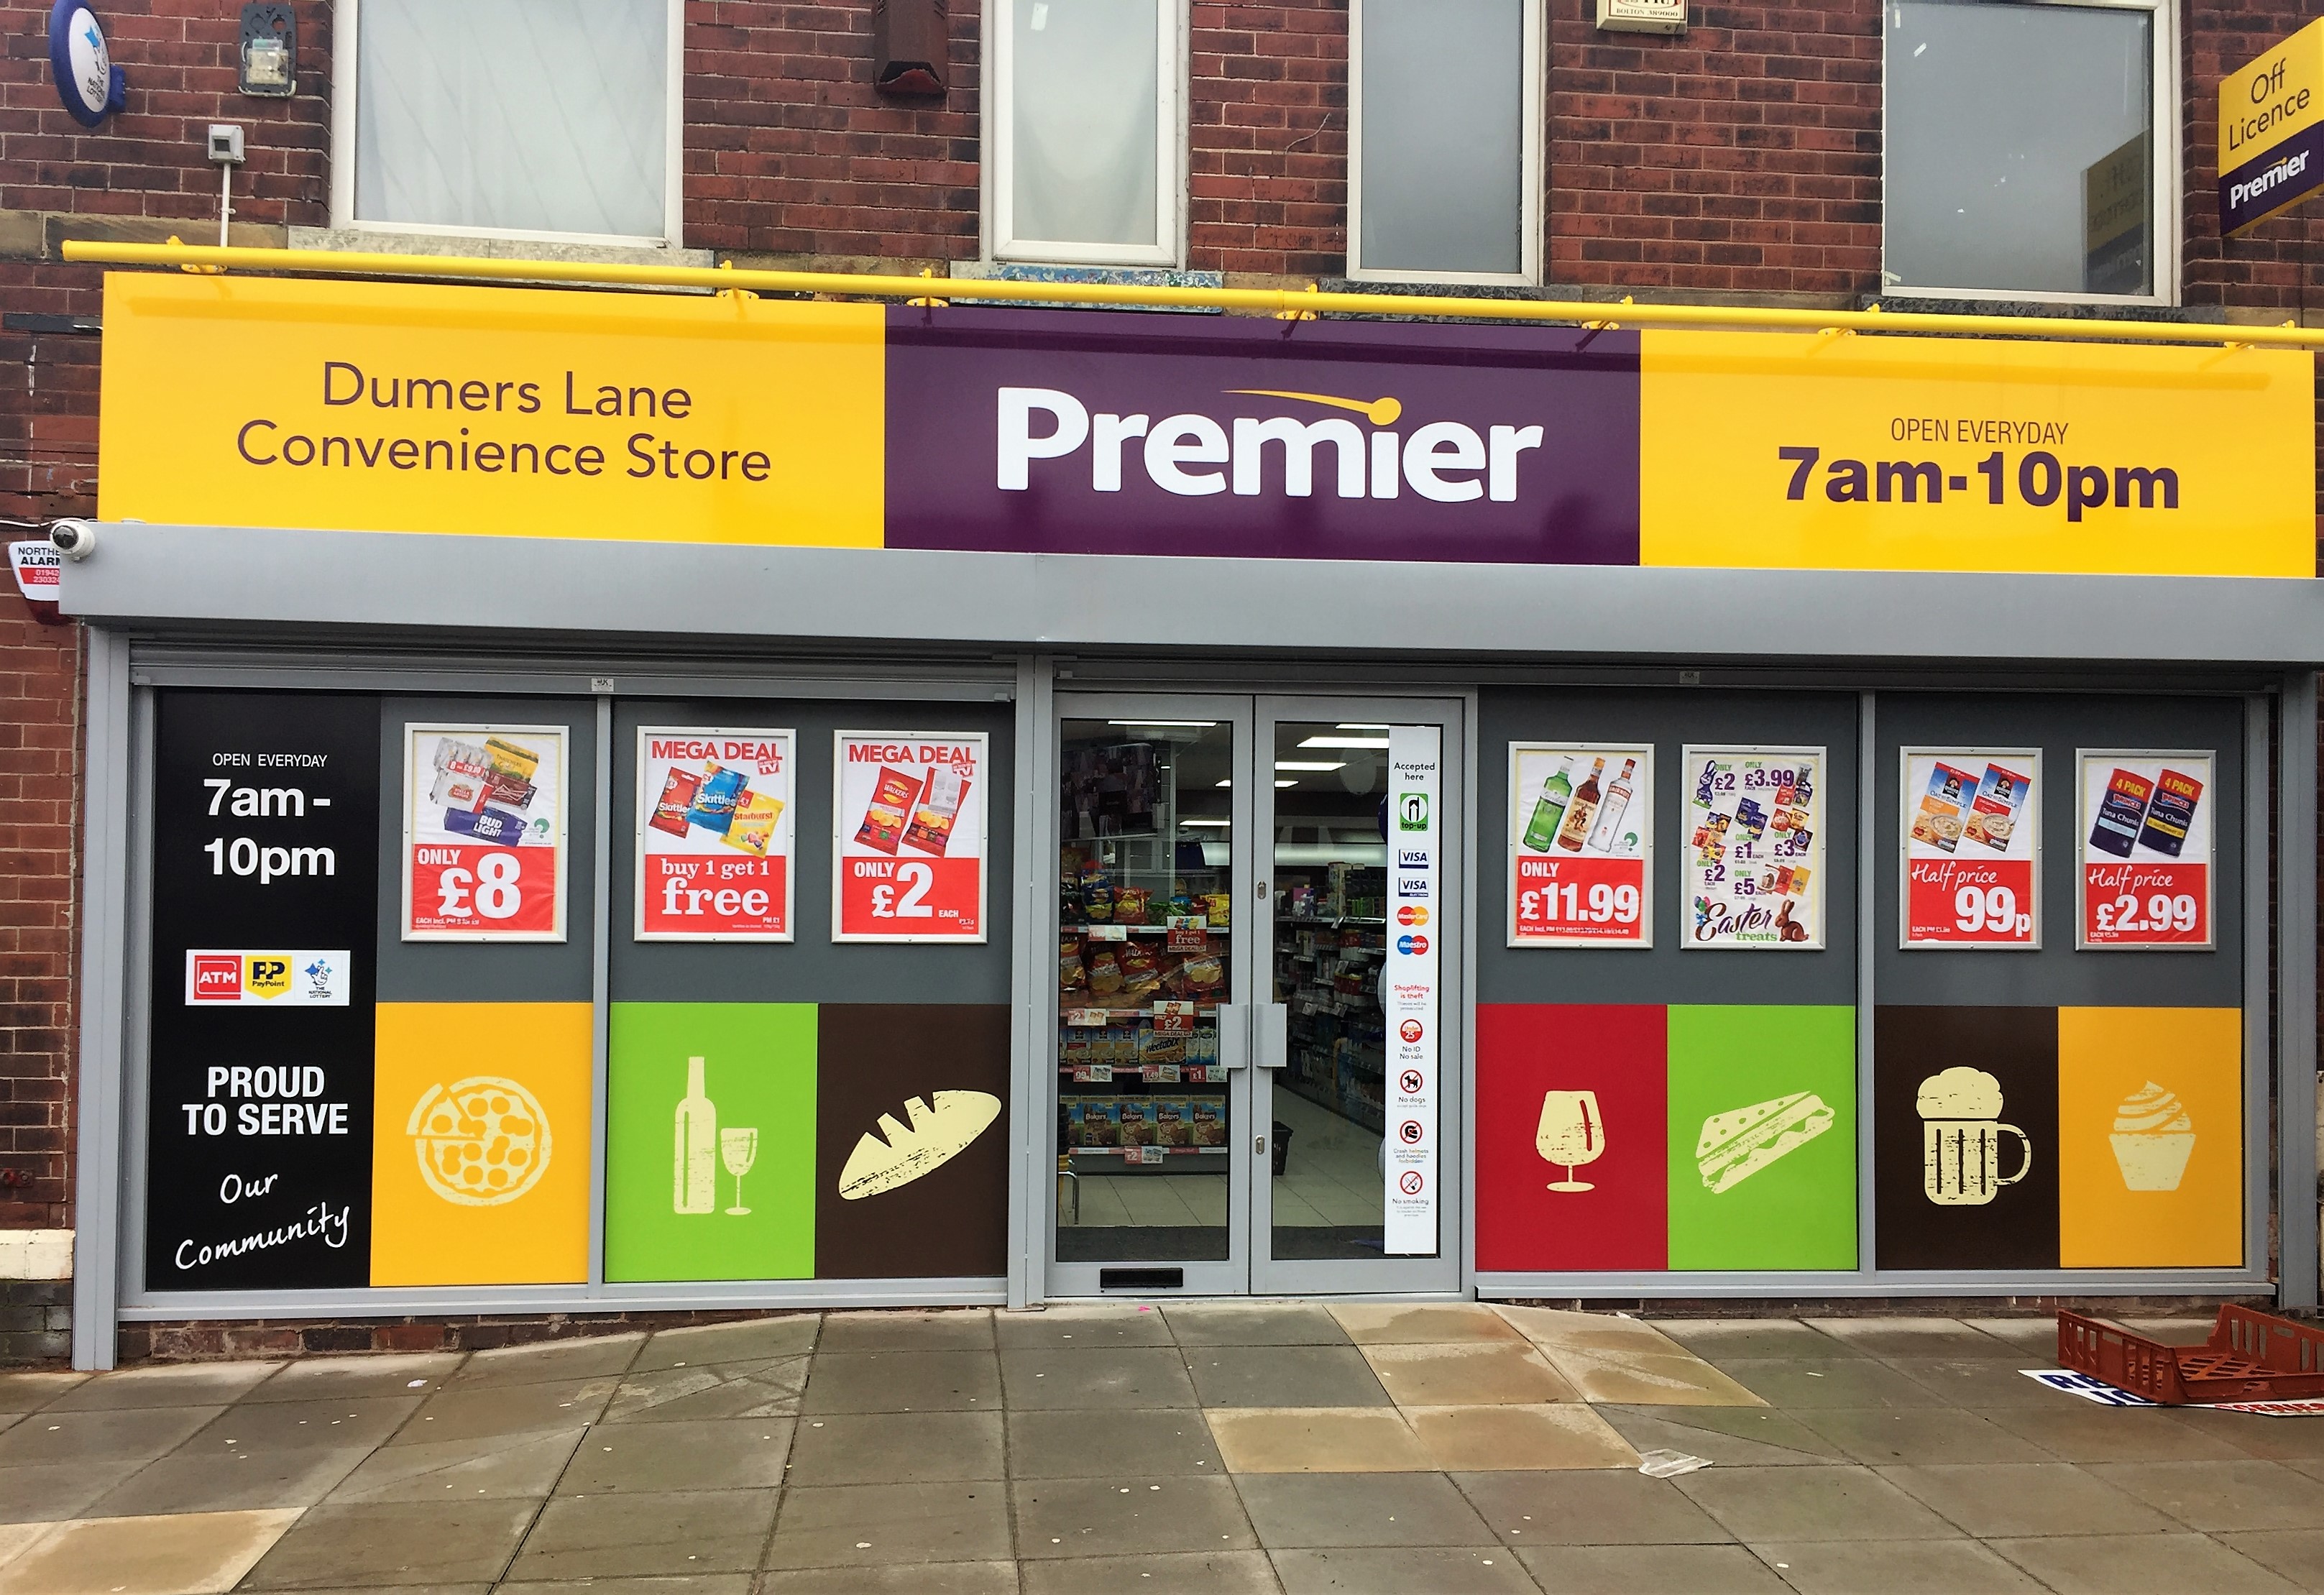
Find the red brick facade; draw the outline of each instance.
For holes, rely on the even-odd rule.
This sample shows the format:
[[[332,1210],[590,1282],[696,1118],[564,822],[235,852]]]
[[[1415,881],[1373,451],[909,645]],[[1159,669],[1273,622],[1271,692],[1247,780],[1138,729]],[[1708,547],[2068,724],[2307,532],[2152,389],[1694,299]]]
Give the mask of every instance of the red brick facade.
[[[1599,33],[1591,0],[1549,0],[1545,280],[1553,288],[1837,305],[1877,294],[1880,264],[1881,6],[1874,0],[1782,5],[1695,4],[1692,31],[1676,39]],[[236,216],[253,243],[328,221],[331,5],[299,0],[300,94],[272,101],[235,93],[237,0],[111,0],[103,10],[130,79],[127,112],[94,133],[67,117],[48,78],[45,3],[0,0],[0,300],[14,323],[0,344],[0,515],[32,522],[94,510],[97,338],[25,318],[97,314],[98,273],[56,263],[65,235],[215,237],[217,186],[199,136],[213,119],[246,126],[250,162],[235,173]],[[843,265],[971,262],[980,254],[980,4],[953,0],[952,89],[942,101],[887,101],[872,89],[869,1],[687,0],[684,243],[736,256]],[[73,629],[36,625],[12,595],[0,605],[0,1225],[68,1226],[79,650]],[[1188,266],[1262,280],[1314,281],[1343,271],[1349,95],[1347,0],[1266,5],[1191,0],[1188,65]],[[2179,57],[2184,96],[2184,303],[2250,319],[2324,313],[2324,261],[2310,261],[2305,218],[2282,219],[2230,245],[2218,240],[2213,196],[2216,86],[2221,75],[2310,19],[2302,0],[2187,0]]]

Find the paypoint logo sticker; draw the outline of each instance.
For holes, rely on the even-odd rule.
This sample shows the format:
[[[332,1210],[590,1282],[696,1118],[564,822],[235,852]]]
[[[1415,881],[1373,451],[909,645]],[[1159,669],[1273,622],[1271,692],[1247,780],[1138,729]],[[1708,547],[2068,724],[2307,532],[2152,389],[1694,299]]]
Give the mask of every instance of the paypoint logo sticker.
[[[187,954],[186,1000],[189,1005],[267,1004],[280,1007],[347,1006],[348,997],[346,973],[352,962],[346,950],[263,951],[203,949]]]
[[[243,982],[244,991],[263,1000],[271,1000],[290,991],[290,963],[288,959],[278,955],[253,955],[245,961]]]

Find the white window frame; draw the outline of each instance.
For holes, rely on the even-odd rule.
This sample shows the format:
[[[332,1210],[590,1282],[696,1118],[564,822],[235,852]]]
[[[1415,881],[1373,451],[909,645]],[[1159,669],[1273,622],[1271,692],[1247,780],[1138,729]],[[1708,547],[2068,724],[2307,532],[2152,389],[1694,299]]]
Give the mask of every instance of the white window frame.
[[[333,9],[333,102],[331,136],[331,226],[336,229],[391,235],[484,238],[622,247],[678,248],[683,238],[684,100],[684,0],[663,0],[667,10],[664,232],[658,236],[484,227],[361,219],[355,213],[357,150],[357,50],[362,0],[336,0]]]
[[[1017,8],[1034,0],[991,0],[984,9],[983,30],[988,92],[983,104],[989,151],[982,194],[990,258],[999,262],[1075,265],[1180,268],[1185,263],[1186,225],[1188,0],[1157,0],[1157,244],[1148,246],[1049,241],[1017,236],[1014,221],[1013,170],[1013,27]]]
[[[2141,296],[2072,291],[1960,288],[1888,282],[1886,220],[1891,133],[1888,124],[1888,50],[1895,32],[1883,8],[1881,206],[1883,217],[1881,299],[1912,298],[2039,303],[2174,306],[2179,299],[2183,235],[2180,47],[2181,37],[2181,0],[2005,0],[2014,5],[2059,5],[2072,9],[2113,9],[2150,13],[2152,46],[2151,177],[2153,185],[2152,254],[2153,292]]]
[[[1520,160],[1519,269],[1514,272],[1435,272],[1366,267],[1361,261],[1361,220],[1363,115],[1362,75],[1365,0],[1350,0],[1349,115],[1346,276],[1350,281],[1533,286],[1542,281],[1546,47],[1542,0],[1526,0],[1520,67],[1522,77]]]

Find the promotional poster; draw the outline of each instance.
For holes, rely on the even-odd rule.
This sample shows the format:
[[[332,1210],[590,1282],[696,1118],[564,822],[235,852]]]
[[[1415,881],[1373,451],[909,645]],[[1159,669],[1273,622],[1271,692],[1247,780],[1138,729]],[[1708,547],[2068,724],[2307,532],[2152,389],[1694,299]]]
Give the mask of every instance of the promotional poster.
[[[982,942],[983,926],[986,790],[991,776],[988,734],[982,733],[835,733],[834,940],[843,942]]]
[[[792,890],[796,801],[794,734],[790,730],[641,727],[637,733],[637,871],[635,936],[638,940],[787,942],[793,939]]]
[[[2210,948],[2214,944],[2211,917],[2212,811],[2216,799],[2213,752],[2080,750],[2077,842],[2080,895],[2077,930],[2077,947],[2094,950],[2140,948]]]
[[[1652,946],[1652,746],[1577,743],[1561,746],[1514,742],[1509,745],[1510,946]]]
[[[2040,757],[2037,750],[1950,751],[1905,749],[1902,752],[1902,834],[1904,839],[1901,944],[1903,947],[2039,948]]]
[[[1683,785],[1688,798],[1682,816],[1683,891],[1690,918],[1683,946],[1693,948],[1760,947],[1819,951],[1824,945],[1822,901],[1822,781],[1824,750],[1818,748],[1729,748],[1688,746],[1684,751]]]
[[[566,731],[560,727],[510,727],[467,724],[406,724],[405,729],[402,938],[406,940],[563,941],[566,934]]]

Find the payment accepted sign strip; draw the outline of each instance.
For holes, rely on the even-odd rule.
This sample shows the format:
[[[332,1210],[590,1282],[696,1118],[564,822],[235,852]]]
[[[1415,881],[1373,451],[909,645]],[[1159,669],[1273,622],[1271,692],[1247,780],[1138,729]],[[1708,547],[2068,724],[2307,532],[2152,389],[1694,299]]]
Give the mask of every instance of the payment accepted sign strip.
[[[1434,1255],[1439,1249],[1439,1027],[1440,1014],[1442,731],[1436,726],[1392,726],[1389,731],[1389,866],[1393,885],[1381,985],[1385,1021],[1388,1027],[1384,1250],[1389,1255]]]

